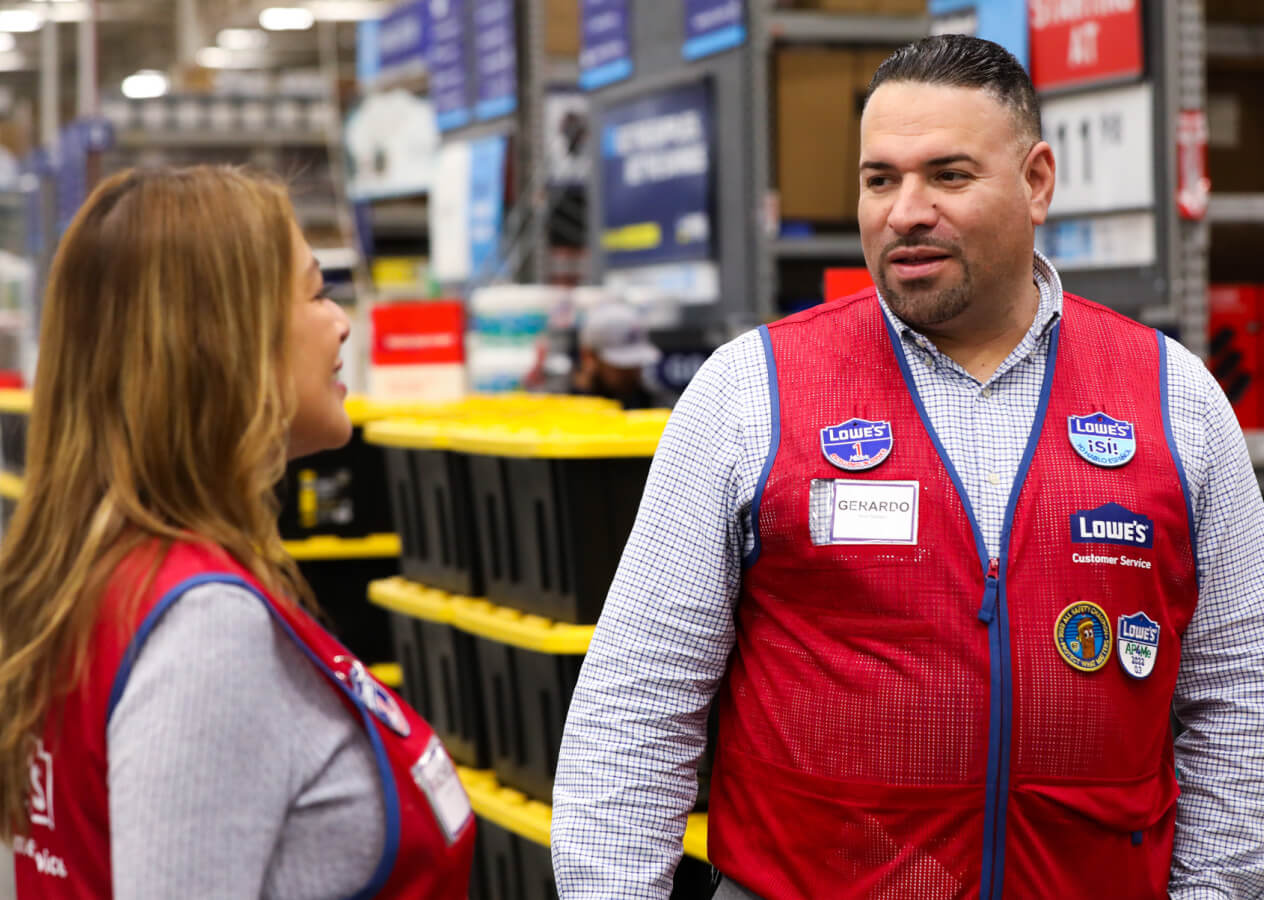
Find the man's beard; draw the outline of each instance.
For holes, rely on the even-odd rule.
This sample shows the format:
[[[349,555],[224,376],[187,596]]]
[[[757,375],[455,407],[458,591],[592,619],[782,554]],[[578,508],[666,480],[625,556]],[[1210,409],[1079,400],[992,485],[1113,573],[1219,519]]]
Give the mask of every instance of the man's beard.
[[[968,277],[956,286],[937,291],[913,294],[896,292],[889,284],[884,274],[880,274],[879,285],[883,297],[891,309],[900,319],[913,328],[921,330],[932,328],[954,318],[970,306],[972,287]]]
[[[973,291],[971,271],[956,246],[947,242],[924,238],[898,241],[885,248],[878,269],[878,287],[891,310],[905,323],[916,329],[928,329],[953,319],[969,307]],[[962,278],[960,284],[937,291],[932,290],[916,291],[918,283],[930,284],[931,279],[908,281],[909,288],[903,293],[898,292],[887,277],[888,256],[895,250],[904,247],[934,247],[947,253],[950,259],[958,260],[962,268]]]

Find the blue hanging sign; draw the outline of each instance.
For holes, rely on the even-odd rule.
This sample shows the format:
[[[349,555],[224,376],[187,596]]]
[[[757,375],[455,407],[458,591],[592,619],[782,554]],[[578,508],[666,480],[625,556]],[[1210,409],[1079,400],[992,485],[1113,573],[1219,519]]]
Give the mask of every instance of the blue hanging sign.
[[[1029,67],[1029,33],[1027,0],[929,0],[928,11],[932,17],[931,30],[932,34],[951,33],[966,33],[998,43],[1011,52],[1025,67]]]
[[[374,81],[388,82],[417,77],[425,73],[430,45],[431,29],[428,0],[410,0],[399,5],[376,24],[376,60],[377,68]]]
[[[664,91],[609,108],[601,125],[601,172],[604,216],[602,242],[609,268],[702,259],[712,256],[712,119],[710,90],[706,83],[700,82]]]
[[[579,86],[587,91],[628,78],[633,70],[631,50],[628,0],[582,0],[581,13],[581,45]]]
[[[683,48],[683,57],[688,60],[693,60],[734,48],[746,42],[746,33],[744,0],[685,0],[685,42]]]
[[[514,113],[517,106],[517,67],[516,32],[513,0],[482,0],[474,6],[474,34],[477,87],[476,117],[482,121]]]
[[[465,39],[465,0],[428,0],[431,28],[431,40],[428,61],[430,73],[430,90],[435,109],[437,127],[442,131],[461,127],[469,123],[471,116],[469,107]]]
[[[498,264],[501,226],[503,221],[507,140],[504,136],[493,136],[472,142],[470,146],[469,233],[471,275],[478,277],[487,268]]]

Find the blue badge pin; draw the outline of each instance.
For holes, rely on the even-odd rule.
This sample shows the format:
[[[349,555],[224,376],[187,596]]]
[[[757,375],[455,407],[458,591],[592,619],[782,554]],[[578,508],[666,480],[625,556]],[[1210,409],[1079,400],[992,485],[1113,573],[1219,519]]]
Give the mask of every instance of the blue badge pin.
[[[1120,662],[1127,674],[1138,679],[1146,678],[1152,673],[1157,658],[1160,630],[1160,625],[1140,611],[1129,616],[1121,616],[1118,621],[1118,646]]]
[[[403,737],[408,737],[411,732],[410,724],[392,695],[367,670],[359,660],[354,660],[349,671],[351,687],[364,707],[395,733]]]
[[[1068,432],[1070,441],[1074,449],[1082,458],[1095,465],[1112,468],[1124,465],[1132,459],[1136,451],[1135,429],[1130,422],[1115,419],[1103,412],[1097,412],[1088,415],[1068,417]]]
[[[1055,645],[1060,656],[1072,667],[1083,672],[1093,672],[1102,668],[1110,657],[1112,649],[1111,623],[1105,611],[1098,605],[1089,601],[1078,601],[1066,607],[1059,616],[1055,624]]]
[[[891,424],[887,421],[872,421],[860,418],[853,418],[839,424],[821,429],[821,445],[824,456],[834,466],[847,471],[863,471],[877,466],[890,455],[893,443]]]

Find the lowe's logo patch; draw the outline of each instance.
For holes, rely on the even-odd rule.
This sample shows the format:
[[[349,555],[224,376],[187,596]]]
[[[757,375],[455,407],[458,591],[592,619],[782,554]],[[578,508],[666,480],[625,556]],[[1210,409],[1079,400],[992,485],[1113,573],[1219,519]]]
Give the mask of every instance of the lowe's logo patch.
[[[823,455],[832,465],[847,471],[860,471],[873,468],[885,460],[891,453],[893,438],[890,421],[871,421],[859,418],[853,418],[839,424],[821,429],[820,435]]]
[[[1116,467],[1124,465],[1132,459],[1136,451],[1136,443],[1133,425],[1129,422],[1115,419],[1101,411],[1089,415],[1068,417],[1068,432],[1070,442],[1077,453],[1089,462],[1102,467]]]
[[[1070,516],[1071,537],[1072,543],[1090,543],[1149,548],[1153,546],[1154,530],[1153,521],[1147,516],[1133,512],[1118,503],[1109,502],[1094,509],[1077,511]]]

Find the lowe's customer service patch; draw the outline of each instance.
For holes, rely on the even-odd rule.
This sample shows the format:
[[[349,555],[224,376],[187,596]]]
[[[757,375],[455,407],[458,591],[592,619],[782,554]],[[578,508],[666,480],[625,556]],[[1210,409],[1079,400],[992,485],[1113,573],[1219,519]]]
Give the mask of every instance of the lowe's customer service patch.
[[[1055,624],[1054,639],[1059,654],[1071,667],[1084,672],[1093,672],[1102,668],[1110,657],[1112,648],[1112,631],[1109,618],[1101,607],[1091,601],[1078,601],[1066,607],[1059,616]]]

